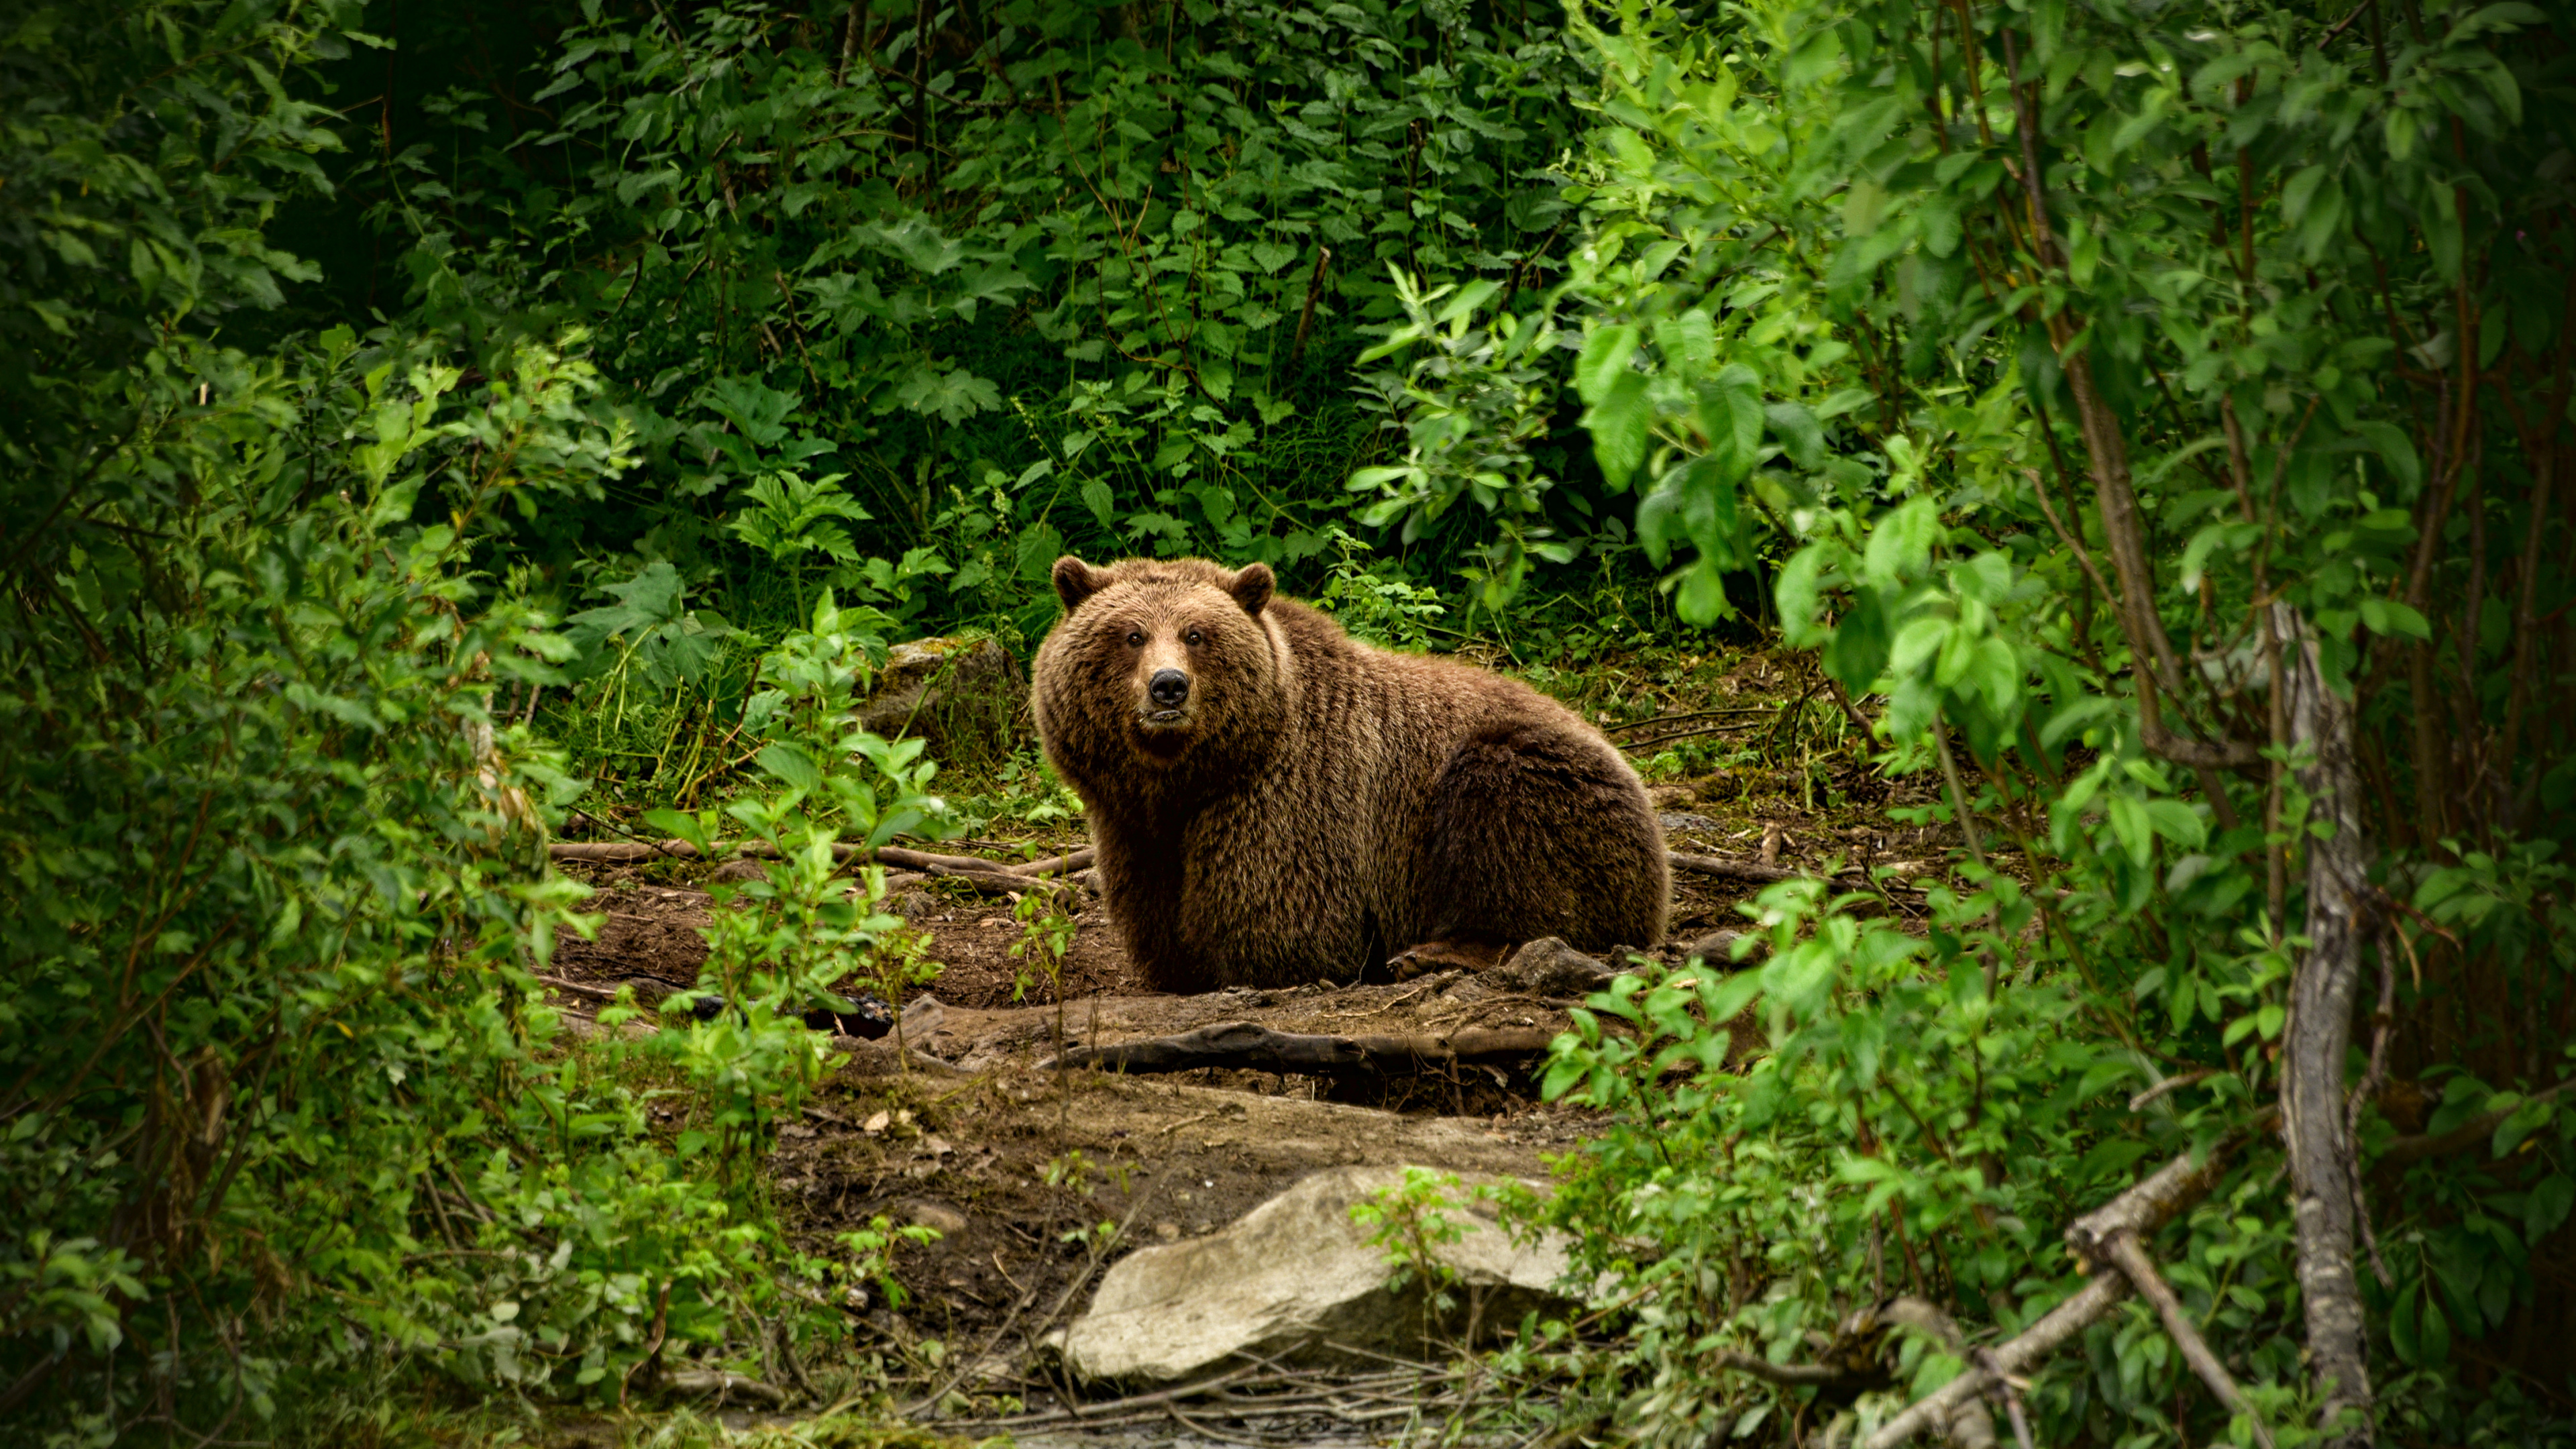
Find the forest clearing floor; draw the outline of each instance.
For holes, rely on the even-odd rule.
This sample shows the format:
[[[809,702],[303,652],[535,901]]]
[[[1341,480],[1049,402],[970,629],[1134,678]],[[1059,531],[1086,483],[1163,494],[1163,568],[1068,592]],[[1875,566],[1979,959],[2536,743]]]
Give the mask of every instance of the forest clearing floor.
[[[1593,1112],[1540,1100],[1542,1052],[1405,1074],[1312,1075],[1206,1068],[1150,1076],[1054,1068],[1060,1034],[1074,1049],[1108,1046],[1243,1021],[1284,1033],[1421,1039],[1480,1028],[1552,1035],[1567,1028],[1580,994],[1546,994],[1467,962],[1432,961],[1409,979],[1174,996],[1153,993],[1136,977],[1097,894],[1081,893],[1057,1003],[1010,952],[1024,934],[1008,900],[931,879],[888,902],[926,936],[939,973],[902,1003],[903,1041],[840,1039],[850,1058],[778,1132],[766,1175],[782,1220],[803,1252],[835,1254],[834,1237],[883,1219],[935,1229],[937,1241],[897,1247],[892,1269],[907,1302],[853,1304],[846,1316],[857,1346],[917,1370],[898,1397],[936,1397],[937,1420],[971,1436],[978,1421],[1081,1399],[1036,1346],[1045,1332],[1080,1315],[1105,1263],[1132,1248],[1212,1233],[1316,1170],[1345,1165],[1408,1166],[1546,1180],[1550,1158],[1577,1151],[1598,1129]],[[1943,859],[1946,831],[1890,826],[1883,812],[1889,789],[1844,752],[1856,789],[1819,789],[1815,774],[1738,763],[1653,787],[1673,849],[1794,868]],[[644,1003],[696,985],[714,898],[703,861],[565,866],[597,890],[588,907],[605,915],[595,940],[560,940],[549,971],[588,990],[562,996],[575,1018],[597,1008],[595,993],[631,983]],[[1674,965],[1711,930],[1749,925],[1739,907],[1762,887],[1677,871],[1671,935],[1651,954]],[[936,848],[995,856],[1080,846],[1060,829],[1052,839],[947,841]],[[1748,1016],[1736,1034],[1738,1056],[1760,1050],[1760,1033]]]

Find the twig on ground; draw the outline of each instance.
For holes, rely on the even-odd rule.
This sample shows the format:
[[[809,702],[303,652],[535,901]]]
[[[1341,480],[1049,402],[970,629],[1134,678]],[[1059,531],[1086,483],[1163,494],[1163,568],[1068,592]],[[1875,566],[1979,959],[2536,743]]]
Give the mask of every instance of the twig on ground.
[[[1256,1372],[1249,1364],[1179,1387],[1088,1406],[1070,1403],[1058,1409],[987,1419],[946,1421],[956,1425],[996,1429],[1023,1429],[1069,1422],[1097,1424],[1106,1419],[1205,1393],[1238,1381]]]

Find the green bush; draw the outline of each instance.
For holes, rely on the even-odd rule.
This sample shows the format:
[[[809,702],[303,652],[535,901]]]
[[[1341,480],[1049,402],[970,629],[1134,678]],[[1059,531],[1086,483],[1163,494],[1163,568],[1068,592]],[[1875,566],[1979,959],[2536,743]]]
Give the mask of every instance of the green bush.
[[[1729,613],[1723,576],[1777,547],[1782,628],[1872,712],[1889,770],[1930,772],[1961,843],[1958,880],[1924,895],[1783,884],[1760,899],[1761,964],[1696,966],[1621,983],[1558,1048],[1549,1090],[1613,1110],[1613,1131],[1577,1161],[1553,1212],[1638,1305],[1609,1380],[1625,1434],[1684,1443],[1799,1414],[1861,1437],[2116,1266],[2083,1258],[2063,1232],[2162,1163],[2221,1155],[2205,1191],[2139,1239],[2232,1385],[2203,1384],[2165,1323],[2136,1298],[2097,1317],[2020,1389],[2041,1440],[2295,1439],[2562,1442],[2566,1346],[2540,1265],[2565,1252],[2576,1171],[2566,839],[2571,668],[2548,613],[2570,597],[2552,482],[2569,391],[2568,90],[2558,22],[2529,6],[2016,7],[1625,6],[1574,26],[1601,63],[1600,128],[1576,179],[1589,226],[1561,299],[1583,337],[1575,377],[1604,479],[1638,490],[1636,532],[1695,621]],[[1868,1309],[1902,1293],[1950,1314],[1967,1340],[1900,1334],[1887,1383],[1858,1367],[1791,1387],[1745,1365],[1871,1353]],[[1766,1049],[1729,1068],[1730,1025],[1750,1009]]]

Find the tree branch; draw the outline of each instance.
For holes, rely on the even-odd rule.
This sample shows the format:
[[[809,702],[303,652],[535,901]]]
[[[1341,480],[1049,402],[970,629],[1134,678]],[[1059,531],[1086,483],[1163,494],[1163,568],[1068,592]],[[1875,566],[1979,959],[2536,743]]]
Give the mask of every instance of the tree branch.
[[[2468,1149],[2488,1137],[2509,1118],[2531,1102],[2549,1100],[2576,1088],[2576,1078],[2570,1078],[2532,1095],[2511,1108],[2481,1114],[2444,1133],[2400,1137],[2389,1144],[2371,1163],[2372,1174],[2396,1171],[2417,1162],[2451,1154]]]
[[[2018,1336],[1975,1356],[1969,1370],[1896,1416],[1863,1443],[1862,1449],[1895,1449],[1926,1429],[1950,1425],[1953,1416],[1975,1396],[2034,1365],[2110,1311],[2130,1290],[2126,1277],[2105,1272]],[[2069,1226],[2065,1239],[2082,1260],[2093,1260],[2114,1237],[2144,1238],[2207,1195],[2218,1182],[2225,1157],[2241,1137],[2215,1145],[2204,1159],[2184,1153],[2122,1194]],[[2252,1131],[2267,1131],[2271,1113],[2255,1122]]]
[[[2135,1235],[2124,1231],[2109,1241],[2105,1253],[2109,1265],[2117,1267],[2156,1310],[2167,1331],[2188,1364],[2230,1412],[2247,1418],[2260,1449],[2274,1449],[2271,1431],[2244,1396],[2241,1389],[2209,1347]]]

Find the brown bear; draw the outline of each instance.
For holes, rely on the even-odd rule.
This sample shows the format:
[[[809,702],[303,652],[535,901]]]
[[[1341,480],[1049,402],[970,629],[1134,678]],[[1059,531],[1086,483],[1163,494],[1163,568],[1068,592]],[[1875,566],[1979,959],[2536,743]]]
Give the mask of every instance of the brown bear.
[[[1167,992],[1347,979],[1407,946],[1432,941],[1514,943],[1553,935],[1587,949],[1660,944],[1667,920],[1670,872],[1659,824],[1640,780],[1618,750],[1573,712],[1522,684],[1459,663],[1377,650],[1352,640],[1326,615],[1275,594],[1272,571],[1259,563],[1235,571],[1203,560],[1128,560],[1099,569],[1065,556],[1052,573],[1067,614],[1040,647],[1033,674],[1033,710],[1047,756],[1085,803],[1106,902],[1147,982]]]

